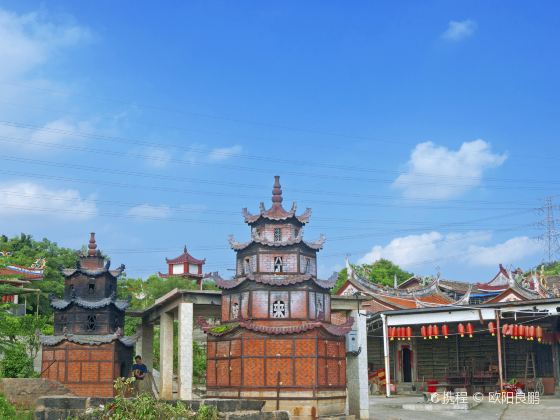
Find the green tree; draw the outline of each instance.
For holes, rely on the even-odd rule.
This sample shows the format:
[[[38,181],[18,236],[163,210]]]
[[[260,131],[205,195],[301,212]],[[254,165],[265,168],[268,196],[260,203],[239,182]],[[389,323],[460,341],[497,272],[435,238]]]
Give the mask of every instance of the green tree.
[[[395,275],[397,279],[397,284],[399,284],[411,277],[413,274],[402,269],[402,268],[390,261],[385,259],[379,259],[372,264],[352,265],[352,267],[356,274],[361,278],[367,280],[371,283],[393,287]],[[347,279],[347,269],[345,268],[339,272],[337,281],[331,292],[336,293]]]

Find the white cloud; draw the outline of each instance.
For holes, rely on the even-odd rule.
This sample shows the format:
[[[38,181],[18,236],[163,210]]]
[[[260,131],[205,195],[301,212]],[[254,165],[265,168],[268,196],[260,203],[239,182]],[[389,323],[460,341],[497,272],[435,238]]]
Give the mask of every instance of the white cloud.
[[[70,189],[50,189],[41,185],[27,182],[22,182],[13,184],[0,184],[0,216],[7,216],[36,215],[43,217],[49,217],[68,220],[84,220],[94,218],[97,214],[97,209],[95,203],[89,199],[82,198],[78,191]]]
[[[468,19],[461,21],[451,21],[448,23],[448,27],[445,32],[441,35],[443,39],[448,41],[455,42],[460,41],[469,37],[473,35],[477,28],[477,23],[472,20]]]
[[[164,219],[168,218],[171,214],[171,209],[166,205],[157,205],[143,204],[130,208],[126,213],[130,216],[141,219]]]
[[[449,260],[473,266],[496,266],[500,264],[514,264],[527,257],[537,254],[540,248],[537,242],[525,236],[511,238],[504,242],[491,245],[485,245],[492,240],[492,233],[485,231],[475,231],[464,233],[451,233],[445,234],[435,231],[395,238],[385,245],[375,245],[370,251],[356,262],[360,264],[371,263],[381,258],[388,259],[405,268],[412,269],[422,266],[432,266],[440,261]]]
[[[243,148],[239,145],[234,145],[234,146],[222,148],[215,148],[209,153],[208,158],[211,161],[223,161],[240,154]]]
[[[149,147],[144,150],[142,154],[146,156],[146,161],[149,166],[156,168],[162,168],[167,166],[172,157],[170,152],[164,149],[160,148],[153,147]]]
[[[417,145],[412,152],[405,171],[394,181],[393,186],[401,190],[406,198],[422,198],[442,200],[458,196],[475,187],[480,185],[484,171],[502,165],[507,158],[507,154],[495,154],[491,152],[490,144],[481,139],[468,142],[464,142],[457,151],[451,150],[443,146],[439,146],[431,142],[424,142]]]
[[[475,265],[487,266],[494,265],[498,262],[505,264],[512,264],[527,256],[534,255],[541,251],[541,245],[535,240],[525,236],[512,238],[502,243],[491,246],[485,246],[471,245],[468,250],[468,261]]]
[[[0,57],[2,57],[2,64],[0,68],[0,80],[9,80],[20,79],[47,61],[60,49],[79,44],[92,38],[90,31],[86,28],[70,23],[54,23],[43,13],[32,13],[19,15],[0,8]]]

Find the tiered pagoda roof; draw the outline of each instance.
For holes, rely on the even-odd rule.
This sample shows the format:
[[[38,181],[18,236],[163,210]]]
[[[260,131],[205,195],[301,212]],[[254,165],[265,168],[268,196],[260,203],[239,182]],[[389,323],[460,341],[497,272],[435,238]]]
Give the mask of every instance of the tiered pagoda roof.
[[[279,176],[275,176],[275,182],[273,187],[272,206],[267,210],[263,202],[260,203],[260,210],[259,214],[254,215],[248,212],[247,208],[242,209],[245,222],[250,225],[254,224],[262,220],[281,221],[286,221],[289,219],[293,219],[293,221],[303,225],[309,222],[312,210],[308,208],[300,215],[296,215],[297,206],[295,202],[293,202],[291,209],[288,211],[283,208],[282,203],[283,199],[282,192],[279,180]]]
[[[206,263],[206,259],[198,259],[194,257],[187,251],[187,247],[185,246],[182,254],[175,258],[170,259],[166,258],[166,263],[169,264],[182,264],[186,263],[193,264],[204,264]]]

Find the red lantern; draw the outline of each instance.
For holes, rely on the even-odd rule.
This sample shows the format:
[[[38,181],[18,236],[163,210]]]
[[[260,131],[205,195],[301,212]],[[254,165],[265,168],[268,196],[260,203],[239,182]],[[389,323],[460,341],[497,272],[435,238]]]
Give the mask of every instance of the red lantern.
[[[536,326],[535,333],[535,334],[537,338],[538,342],[541,342],[543,337],[543,330],[541,326]]]
[[[526,327],[523,325],[519,325],[518,335],[519,339],[523,339],[525,336],[525,331]]]
[[[526,331],[526,337],[528,341],[533,341],[534,339],[535,331],[535,327],[533,326],[527,326]]]
[[[515,324],[513,327],[513,332],[512,337],[513,339],[517,339],[518,338],[519,330],[519,325]]]
[[[424,324],[421,328],[421,334],[424,340],[427,339],[427,329],[425,325]]]
[[[395,332],[394,331],[394,327],[390,327],[389,326],[388,331],[389,340],[392,341],[394,340],[394,336]]]
[[[412,329],[409,325],[407,328],[406,326],[406,335],[408,340],[411,340],[412,336]]]
[[[397,327],[397,336],[398,340],[401,340],[404,334],[403,333],[403,328],[401,327]]]
[[[434,338],[437,339],[439,338],[439,329],[438,325],[434,325],[433,328],[433,330]]]
[[[467,323],[466,329],[469,336],[471,338],[473,337],[474,331],[472,324],[470,323],[471,322]]]
[[[512,337],[514,328],[513,324],[509,324],[508,329],[508,334],[509,336],[513,338],[514,337]]]
[[[449,326],[447,324],[443,324],[442,329],[442,335],[444,335],[445,339],[447,339],[449,334]]]
[[[503,336],[507,336],[509,333],[509,326],[508,324],[504,324],[502,328],[502,334]]]
[[[433,331],[433,327],[434,326],[430,325],[428,327],[428,338],[431,339],[432,339]]]
[[[458,332],[462,338],[463,337],[464,337],[465,332],[465,328],[463,324],[461,323],[459,324],[458,325]]]
[[[494,322],[490,321],[488,324],[488,329],[491,335],[494,336],[495,336],[495,327]]]

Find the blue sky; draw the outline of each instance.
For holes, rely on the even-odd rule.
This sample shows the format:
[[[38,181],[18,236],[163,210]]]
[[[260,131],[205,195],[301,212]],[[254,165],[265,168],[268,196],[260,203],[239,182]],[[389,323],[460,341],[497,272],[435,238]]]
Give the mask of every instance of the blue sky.
[[[228,233],[242,240],[249,236],[240,214],[243,206],[257,212],[259,201],[270,202],[273,175],[280,175],[286,204],[297,200],[300,210],[312,206],[314,214],[305,236],[311,240],[324,233],[328,240],[318,262],[322,278],[342,267],[347,253],[353,262],[369,262],[384,256],[421,275],[439,272],[447,278],[485,282],[495,274],[498,264],[527,268],[542,262],[544,246],[534,240],[544,197],[558,194],[560,180],[554,170],[558,152],[559,113],[560,11],[557,3],[460,1],[340,2],[140,2],[0,1],[0,231],[6,234],[30,233],[76,249],[86,243],[88,231],[97,231],[98,243],[116,264],[126,263],[129,276],[144,276],[165,269],[164,257],[176,257],[185,243],[195,257],[207,259],[207,269],[230,277],[235,255],[227,246]]]

